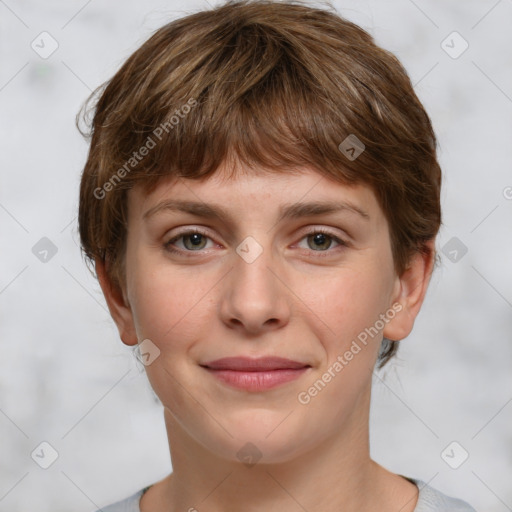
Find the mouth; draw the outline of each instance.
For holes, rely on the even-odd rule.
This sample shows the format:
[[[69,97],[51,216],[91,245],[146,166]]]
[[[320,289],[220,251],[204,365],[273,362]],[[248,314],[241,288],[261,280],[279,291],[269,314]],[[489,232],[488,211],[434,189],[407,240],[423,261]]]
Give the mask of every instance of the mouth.
[[[268,390],[296,379],[308,371],[312,367],[309,364],[278,357],[251,358],[245,357],[227,357],[199,365],[222,382],[230,386],[248,391],[261,391]]]

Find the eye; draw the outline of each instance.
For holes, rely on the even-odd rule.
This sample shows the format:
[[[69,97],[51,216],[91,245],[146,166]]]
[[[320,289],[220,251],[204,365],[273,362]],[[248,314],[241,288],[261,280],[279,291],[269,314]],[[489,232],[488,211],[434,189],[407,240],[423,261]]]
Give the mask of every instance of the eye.
[[[199,252],[212,247],[207,247],[207,241],[211,239],[206,232],[196,228],[196,229],[185,231],[178,234],[164,244],[165,249],[172,253],[184,254],[194,252]],[[332,253],[331,249],[333,241],[339,246],[347,246],[347,243],[334,234],[322,228],[315,228],[300,239],[308,241],[306,249],[317,253]],[[181,247],[176,243],[182,239],[182,245]],[[319,254],[316,256],[322,256]]]
[[[199,251],[205,249],[206,240],[209,239],[208,234],[198,229],[194,230],[190,230],[179,234],[168,241],[164,245],[167,250],[171,252],[179,253],[184,252],[192,252]],[[177,250],[172,247],[179,239],[183,239],[183,244],[184,248]]]
[[[332,233],[322,228],[317,228],[307,233],[301,240],[306,239],[307,243],[307,248],[315,252],[330,252],[328,251],[331,247],[333,241],[340,246],[347,246],[347,243]]]

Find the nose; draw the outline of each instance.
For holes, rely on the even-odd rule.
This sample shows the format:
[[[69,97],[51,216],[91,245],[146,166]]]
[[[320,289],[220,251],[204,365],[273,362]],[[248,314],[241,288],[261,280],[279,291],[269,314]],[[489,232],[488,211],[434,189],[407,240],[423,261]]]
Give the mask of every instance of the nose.
[[[284,327],[289,321],[291,307],[290,300],[290,293],[285,283],[282,267],[275,262],[270,248],[265,248],[253,261],[250,252],[256,250],[253,245],[248,252],[244,253],[243,250],[233,255],[234,266],[223,281],[223,287],[220,308],[220,313],[222,320],[229,328],[234,329],[246,334],[255,335]]]

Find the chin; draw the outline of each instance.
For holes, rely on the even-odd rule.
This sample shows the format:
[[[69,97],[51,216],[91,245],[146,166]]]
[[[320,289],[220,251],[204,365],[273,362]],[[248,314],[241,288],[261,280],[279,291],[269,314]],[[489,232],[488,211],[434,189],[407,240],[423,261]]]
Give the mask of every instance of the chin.
[[[220,439],[209,439],[210,450],[219,456],[230,461],[243,463],[250,467],[256,464],[277,464],[290,462],[308,450],[308,444],[303,431],[295,430],[294,422],[282,412],[274,413],[261,418],[256,411],[250,411],[245,418],[239,418],[237,422],[223,422],[223,426],[233,437],[226,434]]]

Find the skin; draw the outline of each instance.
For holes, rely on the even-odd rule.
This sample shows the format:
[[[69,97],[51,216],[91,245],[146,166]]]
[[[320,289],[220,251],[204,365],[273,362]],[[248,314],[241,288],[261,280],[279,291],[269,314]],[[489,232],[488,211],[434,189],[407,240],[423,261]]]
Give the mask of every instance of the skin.
[[[306,167],[293,174],[242,172],[228,181],[222,167],[206,181],[167,178],[147,197],[137,186],[128,193],[128,233],[125,259],[127,279],[121,290],[113,287],[100,260],[96,262],[99,281],[123,342],[132,346],[148,338],[161,351],[157,358],[145,368],[152,387],[162,402],[174,472],[151,487],[140,501],[141,512],[201,510],[211,512],[247,511],[286,512],[305,510],[309,512],[352,511],[412,512],[417,502],[418,487],[401,476],[390,472],[369,458],[369,415],[372,375],[382,337],[400,341],[410,333],[426,292],[434,260],[434,241],[429,244],[430,254],[413,256],[408,269],[399,277],[394,271],[388,224],[372,190],[365,185],[347,186],[328,179]],[[243,355],[253,356],[276,355],[311,364],[311,368],[299,378],[268,391],[250,392],[227,386],[198,365],[211,359]],[[297,401],[298,393],[311,387],[362,332],[398,303],[403,307],[350,361],[307,405]],[[280,204],[324,200],[346,201],[369,214],[368,220],[350,210],[276,222]],[[166,199],[199,201],[224,207],[230,216],[228,224],[182,212],[163,210],[143,220],[144,213]],[[255,238],[263,252],[250,264],[235,251],[247,236]],[[207,232],[196,249],[189,236],[178,238],[171,245],[183,254],[172,254],[163,246],[185,229],[201,228]],[[255,465],[245,465],[236,455],[248,441],[254,444],[262,455]],[[325,240],[312,237],[322,227],[331,231]],[[331,235],[347,242],[341,246]]]

